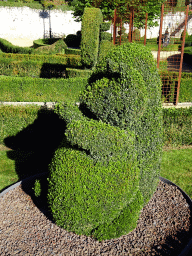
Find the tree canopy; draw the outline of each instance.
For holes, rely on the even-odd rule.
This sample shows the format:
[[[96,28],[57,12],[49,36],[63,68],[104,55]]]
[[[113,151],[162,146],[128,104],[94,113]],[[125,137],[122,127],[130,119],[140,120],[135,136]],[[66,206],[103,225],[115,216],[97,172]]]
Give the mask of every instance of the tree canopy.
[[[159,17],[161,12],[161,4],[167,1],[165,0],[73,0],[71,4],[74,8],[74,14],[73,14],[76,19],[76,21],[81,21],[81,20],[84,10],[85,7],[93,7],[100,8],[102,12],[105,21],[106,20],[112,20],[114,16],[114,10],[117,9],[117,13],[120,18],[122,18],[124,24],[125,23],[129,23],[130,12],[134,9],[134,27],[136,27],[140,28],[144,27],[145,21],[145,16],[147,12],[148,14],[148,26],[151,27],[156,25],[154,21],[153,22],[154,19]]]

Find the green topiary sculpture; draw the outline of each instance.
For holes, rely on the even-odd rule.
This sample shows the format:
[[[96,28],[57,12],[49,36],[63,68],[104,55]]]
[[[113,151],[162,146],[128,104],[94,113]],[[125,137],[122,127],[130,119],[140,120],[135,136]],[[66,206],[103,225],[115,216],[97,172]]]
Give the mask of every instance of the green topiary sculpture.
[[[144,46],[129,43],[114,48],[98,63],[94,72],[90,79],[87,88],[80,98],[80,107],[68,104],[67,105],[59,104],[54,111],[66,122],[66,129],[64,138],[55,154],[49,167],[48,202],[56,224],[69,231],[94,237],[101,241],[106,239],[117,238],[133,230],[136,226],[140,211],[152,196],[157,187],[160,168],[162,141],[162,130],[161,83],[152,55]]]

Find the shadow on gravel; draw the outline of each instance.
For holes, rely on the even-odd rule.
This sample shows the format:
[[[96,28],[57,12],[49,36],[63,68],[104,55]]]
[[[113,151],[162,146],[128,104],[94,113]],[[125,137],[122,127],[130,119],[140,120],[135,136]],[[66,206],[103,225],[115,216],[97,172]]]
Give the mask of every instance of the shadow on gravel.
[[[174,235],[166,235],[168,236],[164,239],[166,240],[161,241],[160,240],[158,244],[155,244],[150,247],[151,253],[150,255],[157,255],[162,256],[166,255],[173,256],[177,256],[181,254],[189,243],[189,235],[191,238],[192,234],[191,229],[190,227],[190,231],[182,230],[176,231]],[[186,250],[184,254],[181,255],[183,256],[191,256],[192,254],[192,248],[189,250],[186,249]],[[182,248],[181,246],[182,243]]]
[[[7,151],[7,157],[15,161],[15,170],[18,176],[19,180],[21,180],[34,175],[44,173],[48,173],[48,166],[53,156],[55,151],[58,147],[64,136],[65,128],[66,126],[64,121],[60,119],[53,111],[43,108],[38,111],[38,116],[36,120],[30,125],[18,133],[14,136],[8,137],[4,139],[5,146],[9,147],[12,151]],[[35,181],[35,179],[29,182],[21,184],[22,188],[32,199],[38,208],[42,211],[46,210],[47,201],[46,197],[47,191],[47,182],[46,178],[41,180],[42,194],[39,198],[35,197],[33,188]]]

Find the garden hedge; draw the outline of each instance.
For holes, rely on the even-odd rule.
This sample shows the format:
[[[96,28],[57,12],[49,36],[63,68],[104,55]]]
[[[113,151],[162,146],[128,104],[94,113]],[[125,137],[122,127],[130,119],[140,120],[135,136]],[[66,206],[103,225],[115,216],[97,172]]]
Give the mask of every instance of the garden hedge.
[[[83,78],[79,77],[78,78],[60,79],[48,79],[25,77],[14,77],[0,76],[0,101],[15,102],[56,102],[60,101],[67,102],[74,102],[78,101],[79,95],[85,88],[87,81],[87,77]]]
[[[43,55],[25,54],[20,54],[4,53],[0,53],[0,63],[4,64],[3,63],[3,59],[7,59],[18,61],[36,61],[40,62],[49,63],[63,64],[69,67],[80,67],[82,66],[81,62],[81,58],[80,55],[65,55],[61,54],[53,55]]]
[[[28,60],[30,61],[17,61],[13,59],[0,59],[1,66],[0,67],[0,75],[11,76],[26,77],[26,76],[30,77],[39,78],[66,78],[70,77],[70,75],[74,76],[76,75],[80,77],[85,77],[89,74],[90,70],[81,69],[77,69],[80,62],[76,61],[78,58],[76,59],[75,57],[71,59],[70,58],[66,58],[63,62],[67,64],[52,63],[39,61]],[[74,70],[69,67],[77,67]]]
[[[174,99],[177,86],[178,82],[178,76],[179,76],[178,72],[163,71],[159,71],[160,76],[162,81],[162,100],[164,103],[169,102],[174,102]],[[190,73],[184,73],[184,71],[181,75],[180,89],[179,94],[179,103],[182,102],[192,102],[192,74]]]
[[[115,238],[128,233],[135,228],[140,211],[148,202],[156,190],[159,180],[163,138],[162,122],[161,89],[161,81],[152,54],[144,46],[128,43],[111,50],[97,65],[88,81],[88,85],[80,97],[80,107],[70,104],[57,107],[56,112],[66,124],[65,136],[55,154],[49,167],[48,190],[48,202],[56,224],[70,231],[80,234],[89,235],[101,240]]]
[[[191,141],[192,135],[191,136],[192,126],[192,107],[184,109],[182,108],[175,108],[163,109],[163,145],[171,147],[176,146],[191,145]],[[3,144],[3,140],[8,137],[15,135],[20,132],[26,127],[32,123],[37,118],[38,112],[40,108],[39,106],[4,106],[0,104],[0,144]],[[74,119],[76,120],[81,118],[81,114],[79,117],[79,110],[74,117],[70,114],[66,117],[66,112],[63,108],[62,113],[64,118],[68,120],[67,123]],[[56,107],[55,111],[57,114],[61,113],[61,105],[58,110]],[[70,103],[71,101],[70,96],[63,101]],[[4,101],[2,95],[1,96],[0,101]],[[35,99],[35,101],[41,101],[36,99]],[[8,101],[8,99],[5,100]]]
[[[5,39],[1,38],[0,39],[0,49],[2,52],[11,53],[29,54],[33,52],[33,49],[29,47],[24,47],[16,46],[11,43]]]
[[[101,25],[103,21],[103,17],[100,9],[98,8],[86,8],[85,7],[84,12],[82,19],[82,24],[81,31],[82,35],[81,42],[81,55],[82,63],[86,68],[90,68],[94,66],[96,64],[98,56],[99,45],[100,25]]]

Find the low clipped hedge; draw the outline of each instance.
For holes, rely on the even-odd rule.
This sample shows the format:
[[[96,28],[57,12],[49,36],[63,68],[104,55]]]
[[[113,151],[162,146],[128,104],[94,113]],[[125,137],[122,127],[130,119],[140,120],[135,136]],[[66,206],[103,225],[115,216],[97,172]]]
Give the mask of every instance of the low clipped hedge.
[[[115,47],[115,45],[111,42],[107,40],[103,40],[100,42],[99,51],[98,61],[102,61],[100,60],[105,57],[111,49]]]
[[[167,146],[175,146],[192,145],[192,107],[188,108],[180,108],[178,109],[174,108],[164,109],[163,112],[163,119],[164,137],[163,135],[164,141],[164,145]]]
[[[27,77],[40,78],[66,78],[70,76],[70,75],[75,76],[76,73],[78,77],[79,76],[86,77],[89,72],[90,71],[84,70],[80,70],[75,69],[73,72],[72,69],[67,67],[78,67],[78,64],[80,64],[75,57],[71,59],[70,58],[66,58],[63,62],[67,65],[63,64],[46,62],[29,60],[30,61],[16,61],[13,59],[0,59],[1,66],[0,67],[0,75],[11,76],[24,77],[29,76]]]
[[[171,147],[177,146],[190,145],[192,144],[191,138],[192,138],[191,130],[192,132],[192,107],[188,108],[173,108],[163,109],[163,145]],[[4,139],[15,135],[20,132],[26,127],[30,125],[37,117],[40,106],[5,106],[0,104],[0,144],[4,144]],[[66,108],[62,108],[63,105],[58,107],[58,104],[54,111],[55,113],[64,115],[61,117],[67,120],[67,122],[71,122],[72,120],[76,120],[81,119],[82,115],[83,114],[79,115],[79,111],[74,115],[72,116],[69,111],[67,113]],[[66,97],[64,101],[69,103],[73,101],[70,97]],[[75,89],[74,92],[72,90],[71,94],[74,95]],[[0,102],[1,102],[3,98],[4,97],[0,98]],[[36,99],[33,101],[41,101]],[[5,95],[4,91],[2,94]],[[14,90],[17,91],[18,89]]]
[[[35,49],[41,46],[50,45],[54,43],[60,39],[62,38],[46,38],[44,39],[38,39],[33,41],[33,46]]]
[[[28,54],[20,54],[4,53],[0,53],[0,63],[4,64],[3,63],[3,59],[10,59],[10,61],[34,61],[48,63],[52,63],[63,64],[69,67],[80,67],[82,66],[81,61],[81,57],[76,55],[65,55],[61,54],[49,55],[40,55],[36,54],[32,55]]]
[[[31,54],[33,51],[33,49],[29,47],[24,47],[16,46],[11,43],[5,39],[0,38],[0,49],[2,52],[9,53],[14,53],[27,54]]]
[[[159,71],[160,77],[161,75],[162,85],[162,100],[164,103],[169,102],[174,102],[176,90],[178,83],[178,72],[163,71]],[[181,76],[180,88],[179,93],[179,102],[192,102],[192,74],[190,73],[182,73]]]
[[[26,77],[20,78],[22,77],[14,77],[0,76],[0,101],[15,102],[56,102],[60,101],[67,102],[74,102],[78,100],[79,95],[84,89],[87,83],[87,77],[83,78],[79,77],[78,78],[60,79],[47,79]]]

